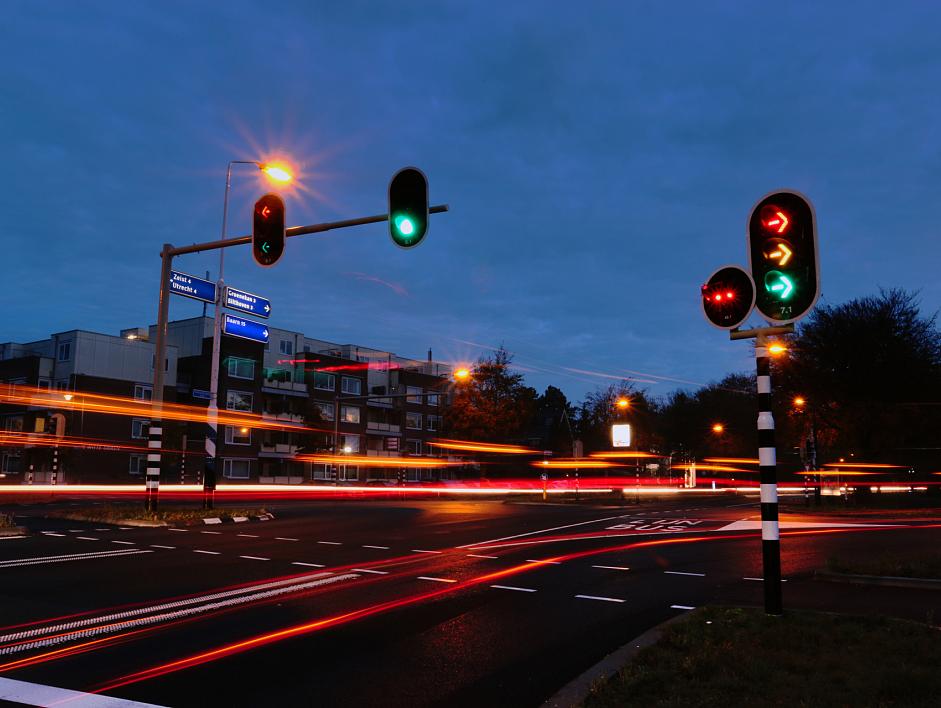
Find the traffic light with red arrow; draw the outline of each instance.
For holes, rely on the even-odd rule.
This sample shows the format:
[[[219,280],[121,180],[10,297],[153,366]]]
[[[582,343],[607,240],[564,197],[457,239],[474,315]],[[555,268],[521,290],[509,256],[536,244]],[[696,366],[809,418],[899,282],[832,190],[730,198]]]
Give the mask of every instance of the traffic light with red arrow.
[[[747,234],[750,272],[756,287],[755,307],[766,319],[775,324],[788,324],[800,319],[814,306],[819,295],[819,276],[817,234],[815,213],[810,200],[796,191],[780,190],[766,195],[752,208],[747,224]]]
[[[269,193],[260,198],[254,205],[252,241],[253,249],[253,256],[257,264],[266,267],[274,265],[283,255],[285,244],[285,205],[283,201],[277,194]]]

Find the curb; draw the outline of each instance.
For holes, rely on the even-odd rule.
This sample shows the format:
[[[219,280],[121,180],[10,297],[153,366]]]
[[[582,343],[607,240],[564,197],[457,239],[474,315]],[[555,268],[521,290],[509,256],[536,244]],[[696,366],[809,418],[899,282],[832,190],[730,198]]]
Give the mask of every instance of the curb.
[[[26,527],[20,526],[15,526],[13,527],[8,527],[0,528],[0,539],[9,538],[22,538],[31,534]]]
[[[880,576],[849,574],[825,570],[816,570],[814,574],[814,579],[828,582],[832,582],[867,585],[922,589],[941,590],[941,580],[935,579],[916,578],[889,576]]]
[[[542,704],[540,708],[573,708],[582,704],[590,694],[595,685],[610,678],[623,668],[642,650],[656,643],[661,637],[666,628],[687,618],[690,612],[684,612],[653,627],[613,652],[567,684]]]
[[[216,517],[204,518],[199,521],[206,525],[211,525],[229,523],[241,523],[251,521],[266,521],[275,519],[274,515],[270,513],[248,517],[243,516],[229,517]],[[198,525],[198,521],[196,523],[186,525]]]

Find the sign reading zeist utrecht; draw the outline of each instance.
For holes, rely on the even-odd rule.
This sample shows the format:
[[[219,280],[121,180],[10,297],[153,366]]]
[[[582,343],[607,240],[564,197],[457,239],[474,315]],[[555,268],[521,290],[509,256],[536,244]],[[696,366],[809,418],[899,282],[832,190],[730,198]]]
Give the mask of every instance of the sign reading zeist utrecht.
[[[612,443],[613,447],[631,447],[631,424],[614,424],[611,426],[612,434]]]

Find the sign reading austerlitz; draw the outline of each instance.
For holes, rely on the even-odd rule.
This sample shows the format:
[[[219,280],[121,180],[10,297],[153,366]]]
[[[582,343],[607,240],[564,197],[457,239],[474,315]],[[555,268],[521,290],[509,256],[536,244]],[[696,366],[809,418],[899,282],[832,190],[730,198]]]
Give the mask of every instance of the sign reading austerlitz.
[[[171,270],[170,274],[169,287],[170,292],[176,294],[210,303],[216,303],[216,283],[180,272]]]
[[[270,317],[271,307],[270,301],[260,296],[230,287],[225,288],[224,306],[228,308],[238,310],[245,313],[266,318]]]

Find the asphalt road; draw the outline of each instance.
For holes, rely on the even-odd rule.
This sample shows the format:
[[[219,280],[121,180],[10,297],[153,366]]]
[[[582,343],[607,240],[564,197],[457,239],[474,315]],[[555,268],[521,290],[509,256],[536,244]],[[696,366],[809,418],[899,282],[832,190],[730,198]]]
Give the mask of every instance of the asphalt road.
[[[317,705],[322,706],[537,706],[573,677],[630,639],[662,621],[705,603],[762,604],[757,504],[730,499],[682,500],[616,508],[470,501],[325,501],[278,505],[272,521],[164,529],[142,529],[41,518],[39,507],[19,507],[17,521],[30,527],[31,536],[0,541],[0,678],[169,706]],[[809,575],[840,549],[863,547],[883,550],[938,543],[939,529],[906,517],[907,528],[876,527],[883,520],[801,516],[800,521],[824,526],[783,529],[782,560],[785,606],[889,614],[924,621],[929,612],[941,615],[939,593],[921,590],[860,588],[814,581]]]

